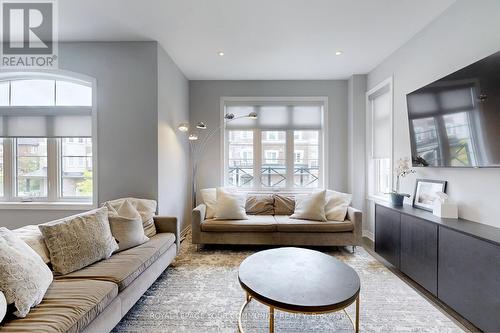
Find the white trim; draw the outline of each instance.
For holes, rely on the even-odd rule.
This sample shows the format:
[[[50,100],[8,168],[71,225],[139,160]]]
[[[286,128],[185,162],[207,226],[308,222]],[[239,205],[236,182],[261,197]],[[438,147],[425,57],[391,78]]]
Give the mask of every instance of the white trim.
[[[374,236],[373,232],[372,232],[368,230],[362,230],[362,237],[365,237],[369,239],[373,242],[374,242]]]
[[[286,102],[290,103],[297,102],[318,102],[322,104],[322,128],[319,132],[319,159],[321,162],[321,167],[319,173],[320,187],[329,188],[329,161],[328,146],[329,137],[328,96],[294,96],[286,97],[270,96],[272,97],[256,96],[241,97],[233,96],[220,96],[220,124],[221,128],[220,135],[221,168],[219,185],[228,186],[225,172],[227,168],[227,164],[228,148],[226,143],[225,112],[225,105],[229,102],[246,102],[250,103],[275,102]],[[284,192],[288,191],[295,192],[294,188],[287,185],[286,188],[276,189],[271,190],[271,192]],[[260,145],[256,152],[255,145],[256,141],[254,136],[254,162],[257,155],[261,156]],[[260,181],[258,185],[251,189],[240,189],[243,191],[260,191]],[[308,189],[302,189],[298,188],[299,191],[306,192],[314,190],[314,188]],[[255,167],[254,166],[254,177],[260,176],[255,173]],[[270,189],[262,189],[265,191],[270,191]],[[290,181],[287,177],[287,183]]]
[[[85,199],[73,198],[60,198],[59,193],[59,165],[55,171],[52,167],[52,173],[57,172],[57,176],[54,183],[54,174],[50,174],[50,168],[48,168],[48,197],[44,198],[33,198],[34,201],[22,202],[22,198],[16,198],[16,185],[14,173],[16,172],[13,139],[4,139],[4,160],[4,195],[0,200],[0,209],[24,209],[83,210],[98,207],[98,138],[97,123],[98,119],[97,108],[97,79],[84,74],[63,70],[47,70],[46,69],[29,71],[17,70],[0,70],[0,81],[8,80],[31,79],[64,80],[93,87],[92,88],[92,107],[70,106],[58,106],[40,107],[51,112],[56,115],[68,110],[76,111],[82,114],[89,114],[91,111],[92,123],[92,167],[93,185],[92,202]],[[0,113],[9,108],[19,110],[22,114],[39,107],[34,106],[20,107],[0,107]],[[55,153],[49,151],[55,149],[48,143],[48,163],[59,163],[56,161],[50,161],[51,157]],[[55,186],[55,191],[51,191],[51,187],[53,190]]]

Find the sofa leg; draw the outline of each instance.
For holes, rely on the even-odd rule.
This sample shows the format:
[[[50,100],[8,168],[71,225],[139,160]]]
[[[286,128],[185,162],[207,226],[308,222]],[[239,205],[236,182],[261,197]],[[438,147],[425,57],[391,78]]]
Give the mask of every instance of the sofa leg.
[[[354,244],[352,247],[352,254],[356,253],[355,252],[356,247]]]

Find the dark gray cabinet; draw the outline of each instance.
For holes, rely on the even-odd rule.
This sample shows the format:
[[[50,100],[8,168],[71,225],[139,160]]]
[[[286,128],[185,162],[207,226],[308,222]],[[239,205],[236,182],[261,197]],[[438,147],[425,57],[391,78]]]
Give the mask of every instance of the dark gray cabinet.
[[[375,251],[384,258],[437,297],[481,330],[488,332],[500,332],[500,229],[462,219],[441,219],[427,212],[406,205],[402,207],[394,207],[389,204],[376,204],[375,209]]]
[[[500,332],[500,250],[499,246],[453,230],[441,228],[439,232],[439,257],[438,282],[439,287],[438,296],[442,301],[454,309],[464,317],[485,332]]]
[[[425,220],[406,215],[401,215],[401,227],[400,236],[401,240],[400,247],[401,251],[400,256],[400,270],[433,294],[437,297],[438,241],[438,226]]]
[[[399,267],[400,261],[400,214],[388,208],[377,205],[375,208],[376,221],[375,230],[375,251],[381,256],[394,266]]]

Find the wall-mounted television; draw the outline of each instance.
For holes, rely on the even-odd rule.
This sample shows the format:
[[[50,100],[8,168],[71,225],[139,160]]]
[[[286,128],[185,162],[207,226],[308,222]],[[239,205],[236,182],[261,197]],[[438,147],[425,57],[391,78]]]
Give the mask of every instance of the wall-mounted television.
[[[446,167],[500,167],[500,51],[406,95],[407,103],[411,145],[413,166]]]

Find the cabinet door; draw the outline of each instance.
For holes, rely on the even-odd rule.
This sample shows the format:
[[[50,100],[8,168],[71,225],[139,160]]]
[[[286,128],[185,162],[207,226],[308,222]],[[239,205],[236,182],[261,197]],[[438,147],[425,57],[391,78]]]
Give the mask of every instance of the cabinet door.
[[[500,332],[500,246],[482,240],[444,227],[439,227],[439,253],[438,276],[438,296],[441,300],[475,325],[484,332]]]
[[[438,229],[437,225],[414,217],[402,214],[401,217],[401,246],[400,269],[403,272],[419,284],[436,296],[437,296],[437,251]]]
[[[400,260],[400,213],[398,212],[376,204],[375,209],[375,252],[377,253],[393,265],[399,268]]]

